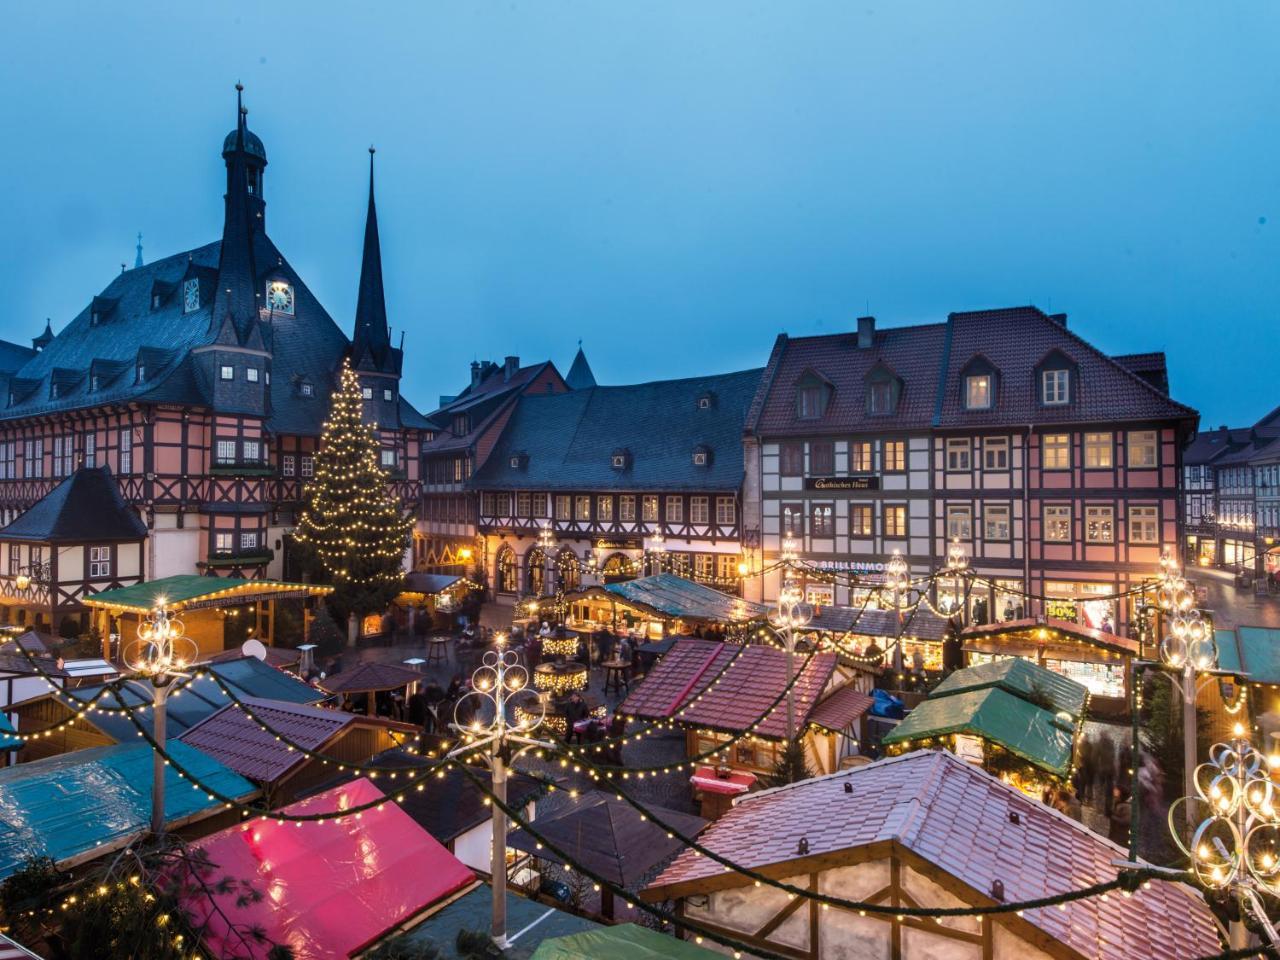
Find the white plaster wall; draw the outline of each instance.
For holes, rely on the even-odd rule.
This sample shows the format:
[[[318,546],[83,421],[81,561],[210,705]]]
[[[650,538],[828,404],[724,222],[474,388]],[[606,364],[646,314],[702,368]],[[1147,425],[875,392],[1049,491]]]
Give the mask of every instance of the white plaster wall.
[[[193,516],[187,516],[187,526],[181,529],[175,527],[162,527],[162,518],[172,525],[176,521],[172,515],[156,514],[156,529],[151,531],[148,544],[150,561],[147,579],[153,580],[175,575],[194,574],[198,572],[195,565],[199,557],[199,530],[195,525],[199,519]]]

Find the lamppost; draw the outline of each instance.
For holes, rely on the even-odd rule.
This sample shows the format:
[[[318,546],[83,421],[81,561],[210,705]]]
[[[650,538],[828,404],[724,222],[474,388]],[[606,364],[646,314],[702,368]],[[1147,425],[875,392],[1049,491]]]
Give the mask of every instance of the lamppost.
[[[554,534],[550,523],[544,523],[541,528],[537,541],[543,557],[543,578],[541,594],[545,596],[550,596],[554,593],[552,589],[553,563],[552,557],[556,542]]]
[[[899,551],[895,550],[885,567],[885,586],[891,590],[894,610],[895,640],[893,662],[893,670],[900,678],[903,673],[904,665],[901,638],[902,626],[901,601],[904,595],[909,591],[911,582],[908,564]]]
[[[166,747],[166,705],[170,685],[174,680],[189,675],[184,672],[198,655],[198,645],[184,634],[182,622],[167,610],[164,598],[157,598],[151,614],[140,622],[135,639],[122,652],[123,661],[135,674],[148,680],[153,690],[153,736],[157,746],[153,755],[153,770],[151,824],[152,834],[160,835],[165,831],[164,759],[160,751]]]
[[[791,575],[791,567],[784,568],[784,582],[779,592],[777,607],[769,612],[769,619],[775,631],[783,640],[786,652],[787,678],[788,684],[786,715],[788,741],[793,740],[796,735],[795,709],[794,657],[796,633],[811,621],[813,613],[811,605],[805,601],[801,587]]]
[[[962,543],[957,539],[953,539],[949,545],[946,562],[946,571],[954,580],[954,597],[946,602],[942,611],[950,617],[961,611],[964,607],[964,579],[969,569],[969,559]]]
[[[519,663],[517,652],[505,649],[506,636],[498,633],[495,641],[497,649],[485,652],[481,666],[473,673],[471,689],[456,703],[453,727],[461,736],[461,744],[448,754],[450,760],[476,753],[489,765],[492,775],[492,790],[497,802],[492,804],[491,877],[492,893],[491,936],[501,949],[508,947],[506,932],[506,849],[507,817],[503,806],[507,799],[507,772],[515,757],[529,749],[555,749],[553,744],[533,738],[531,734],[543,722],[545,707],[540,698],[528,698],[529,704],[538,703],[534,714],[527,705],[520,708],[521,716],[514,720],[507,716],[513,697],[528,687],[529,672]]]
[[[1189,858],[1192,873],[1203,886],[1236,898],[1242,919],[1248,914],[1260,925],[1272,945],[1280,943],[1280,937],[1265,912],[1262,895],[1280,895],[1280,791],[1271,776],[1280,769],[1280,756],[1264,757],[1245,737],[1245,725],[1236,723],[1231,741],[1217,744],[1210,751],[1210,760],[1196,769],[1192,783],[1194,791],[1174,802],[1168,814],[1173,843]],[[1184,845],[1176,821],[1178,804],[1185,804],[1189,822],[1195,823],[1194,805],[1209,813],[1192,831],[1189,843]],[[1248,947],[1248,934],[1241,920],[1230,924],[1230,945],[1233,950]]]
[[[665,540],[660,529],[650,537],[650,547],[648,552],[651,554],[650,562],[651,570],[651,574],[662,573],[662,559],[665,554]]]

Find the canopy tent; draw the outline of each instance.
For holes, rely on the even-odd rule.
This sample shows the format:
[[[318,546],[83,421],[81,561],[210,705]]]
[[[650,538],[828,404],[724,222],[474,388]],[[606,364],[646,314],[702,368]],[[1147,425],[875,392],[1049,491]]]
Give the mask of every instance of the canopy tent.
[[[187,896],[183,905],[200,922],[208,920],[207,944],[216,957],[234,951],[253,960],[266,960],[269,951],[263,944],[250,942],[230,929],[225,918],[230,917],[240,928],[259,927],[270,941],[291,947],[295,960],[330,960],[363,950],[424,910],[473,884],[475,875],[391,801],[356,815],[301,827],[264,818],[207,837],[192,846],[209,858],[217,874],[245,880],[268,896],[244,905],[239,887]],[[362,805],[385,797],[374,784],[362,778],[284,808],[287,814],[330,812]]]
[[[118,612],[148,613],[158,606],[164,606],[172,612],[224,605],[234,605],[261,599],[279,598],[286,595],[303,596],[324,596],[333,592],[333,588],[324,585],[201,575],[176,575],[86,596],[82,601],[86,606]]]
[[[347,670],[330,675],[319,681],[320,687],[330,693],[340,695],[367,694],[367,712],[371,717],[376,711],[374,694],[408,687],[423,680],[424,675],[412,669],[392,664],[365,661]]]
[[[717,589],[668,573],[661,573],[649,577],[590,587],[567,595],[565,599],[569,602],[589,597],[596,597],[627,605],[661,619],[738,624],[748,623],[763,617],[767,611],[765,605],[731,596]]]
[[[721,955],[695,944],[633,924],[628,923],[570,935],[544,941],[534,953],[532,960],[596,960],[607,957],[611,960],[713,960]]]
[[[130,743],[82,751],[0,769],[0,878],[12,874],[28,857],[47,855],[65,869],[132,843],[149,828],[153,761],[149,744],[136,740]],[[167,745],[168,753],[200,782],[226,796],[247,801],[257,793],[255,786],[203,753],[173,739]],[[222,803],[195,789],[171,766],[165,766],[165,819],[170,830],[222,812]]]
[[[572,862],[624,889],[636,889],[656,866],[677,854],[685,846],[629,804],[596,790],[574,798],[550,815],[538,817],[535,828],[537,833],[568,854]],[[650,806],[652,815],[686,836],[695,836],[707,826],[708,820],[660,807]],[[508,836],[507,846],[533,854],[540,859],[563,863],[559,857],[541,846],[541,841],[521,828]],[[612,893],[604,890],[601,910],[607,919],[613,916]]]

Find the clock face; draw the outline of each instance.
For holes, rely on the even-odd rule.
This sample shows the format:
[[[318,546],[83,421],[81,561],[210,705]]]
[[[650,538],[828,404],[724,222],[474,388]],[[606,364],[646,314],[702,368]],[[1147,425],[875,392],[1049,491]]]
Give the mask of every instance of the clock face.
[[[267,293],[267,305],[270,310],[292,315],[294,311],[294,293],[290,284],[280,281],[274,281],[268,284]]]
[[[185,281],[183,289],[184,307],[184,312],[191,312],[199,309],[200,304],[199,287],[199,282],[198,278],[192,278]]]

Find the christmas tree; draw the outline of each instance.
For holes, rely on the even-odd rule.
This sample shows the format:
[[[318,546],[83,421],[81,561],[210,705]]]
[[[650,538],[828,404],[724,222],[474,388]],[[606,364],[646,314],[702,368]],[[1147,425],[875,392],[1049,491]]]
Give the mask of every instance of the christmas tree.
[[[304,509],[296,531],[296,539],[335,590],[328,603],[339,615],[352,618],[383,611],[400,591],[404,575],[402,564],[412,520],[402,515],[399,503],[387,493],[387,476],[379,461],[380,447],[373,428],[362,420],[363,404],[360,382],[345,361],[338,390],[333,395],[330,416],[324,425],[313,478],[303,490]]]

